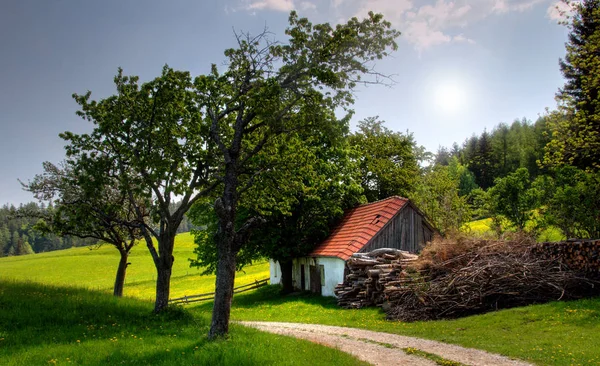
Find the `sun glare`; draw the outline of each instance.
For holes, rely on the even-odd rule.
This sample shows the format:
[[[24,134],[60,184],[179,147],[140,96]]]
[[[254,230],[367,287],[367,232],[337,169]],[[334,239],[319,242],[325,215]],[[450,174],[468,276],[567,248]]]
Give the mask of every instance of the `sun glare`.
[[[459,111],[463,109],[465,104],[465,94],[463,89],[458,85],[454,83],[449,83],[447,84],[442,84],[437,87],[434,98],[435,102],[437,108],[444,112],[450,113]]]

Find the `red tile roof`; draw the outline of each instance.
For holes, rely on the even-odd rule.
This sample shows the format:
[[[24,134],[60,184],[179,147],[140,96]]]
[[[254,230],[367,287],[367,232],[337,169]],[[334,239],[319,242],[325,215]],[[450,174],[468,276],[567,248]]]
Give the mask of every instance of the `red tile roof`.
[[[341,259],[346,260],[365,246],[386,223],[401,209],[407,204],[409,199],[393,196],[386,199],[371,203],[359,206],[346,213],[343,219],[334,229],[326,239],[315,249],[311,252],[310,256],[316,256],[337,257]]]

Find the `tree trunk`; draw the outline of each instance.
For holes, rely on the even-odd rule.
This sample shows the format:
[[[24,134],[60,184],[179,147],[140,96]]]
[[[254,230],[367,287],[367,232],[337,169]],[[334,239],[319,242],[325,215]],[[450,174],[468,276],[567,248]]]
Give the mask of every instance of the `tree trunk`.
[[[279,261],[280,266],[281,270],[281,282],[282,286],[281,293],[286,294],[293,292],[293,262],[290,260],[286,261]]]
[[[211,326],[209,333],[209,338],[213,339],[217,337],[228,334],[231,306],[233,295],[233,289],[235,277],[236,257],[236,253],[231,250],[232,248],[225,245],[219,245],[219,258],[217,266],[216,281],[216,286]]]
[[[115,280],[114,287],[113,295],[117,297],[123,297],[123,290],[127,267],[128,267],[128,258],[129,252],[125,250],[119,250],[120,254],[120,260]]]
[[[174,259],[173,254],[174,241],[175,237],[175,232],[171,233],[166,233],[159,238],[159,251],[160,255],[158,260],[157,271],[156,296],[154,312],[159,313],[167,307],[170,294],[170,281]]]
[[[235,221],[237,201],[237,189],[238,179],[235,166],[236,162],[230,162],[226,167],[225,181],[223,195],[215,203],[215,211],[219,220],[217,238],[217,262],[215,294],[211,326],[209,333],[209,338],[213,339],[217,337],[226,335],[228,332],[234,281],[235,277],[236,251],[236,240]]]

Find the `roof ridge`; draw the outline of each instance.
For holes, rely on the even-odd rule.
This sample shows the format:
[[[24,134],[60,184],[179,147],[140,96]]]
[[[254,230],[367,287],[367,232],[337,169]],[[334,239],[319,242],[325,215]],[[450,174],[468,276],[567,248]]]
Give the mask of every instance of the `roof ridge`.
[[[399,196],[398,195],[394,195],[386,198],[364,204],[354,207],[355,208],[363,207],[378,203],[379,203],[390,200],[396,198],[402,200],[410,201],[408,198]]]

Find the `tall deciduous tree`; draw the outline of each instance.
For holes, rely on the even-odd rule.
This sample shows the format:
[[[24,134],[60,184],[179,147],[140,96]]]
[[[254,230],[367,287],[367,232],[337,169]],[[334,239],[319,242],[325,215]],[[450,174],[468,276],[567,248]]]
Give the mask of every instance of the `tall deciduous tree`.
[[[269,172],[262,173],[259,180],[239,202],[240,216],[261,215],[266,221],[252,233],[247,243],[239,252],[237,258],[238,270],[251,261],[260,257],[271,258],[280,264],[282,271],[282,293],[292,292],[292,259],[306,255],[328,235],[330,229],[343,214],[344,210],[353,207],[364,200],[358,178],[358,172],[351,156],[347,141],[337,129],[333,137],[330,133],[316,132],[287,134],[278,138],[261,152],[261,165],[270,167]],[[198,256],[192,265],[207,268],[209,272],[214,272],[216,265],[216,247],[214,232],[214,217],[204,204],[192,209],[192,216],[196,224],[206,226],[206,230],[197,230],[196,240],[198,247],[195,251]],[[346,122],[341,120],[342,126],[346,126]]]
[[[82,95],[74,94],[74,98],[81,108],[78,115],[96,125],[92,133],[79,135],[67,132],[60,135],[69,142],[66,148],[69,161],[74,163],[82,159],[90,163],[90,168],[86,172],[90,186],[102,182],[108,170],[114,180],[115,188],[129,197],[129,203],[139,219],[139,228],[149,250],[157,271],[155,311],[159,312],[167,306],[170,292],[170,280],[174,258],[173,253],[175,236],[185,214],[194,202],[217,187],[220,182],[212,174],[217,161],[213,161],[208,139],[208,129],[203,120],[192,79],[188,72],[177,71],[165,66],[160,76],[149,82],[139,85],[137,77],[124,76],[121,69],[114,80],[117,94],[99,101],[91,100],[91,92]],[[177,197],[180,204],[175,211],[170,208]],[[144,220],[146,209],[150,211],[151,221]],[[152,240],[156,237],[157,245]]]
[[[538,207],[539,203],[539,191],[531,184],[529,171],[525,168],[520,168],[503,178],[496,179],[495,184],[489,191],[489,197],[491,201],[491,210],[494,215],[501,215],[507,219],[519,230],[524,230],[527,221],[531,219],[533,214],[532,210]]]
[[[559,109],[548,116],[552,133],[552,138],[546,149],[545,162],[551,165],[569,164],[584,170],[590,168],[596,170],[600,168],[600,72],[598,72],[600,63],[600,0],[584,0],[579,2],[567,1],[575,11],[567,23],[570,30],[569,38],[566,47],[567,53],[564,59],[560,61],[560,67],[566,82],[563,88],[559,90],[556,98],[559,103]]]
[[[459,177],[455,176],[450,170],[448,166],[437,165],[425,172],[418,183],[417,187],[411,198],[416,204],[427,216],[432,222],[435,227],[443,234],[450,232],[459,230],[463,224],[471,219],[471,211],[466,196],[459,196]]]
[[[242,224],[236,225],[240,198],[256,182],[263,171],[255,162],[259,152],[277,136],[299,130],[321,129],[328,128],[330,119],[324,118],[323,113],[331,113],[338,108],[346,108],[353,102],[352,91],[358,83],[382,83],[381,75],[373,72],[372,63],[388,54],[390,49],[396,49],[395,38],[399,35],[381,15],[370,13],[364,21],[353,18],[346,23],[333,27],[328,24],[314,24],[292,12],[289,18],[290,25],[286,32],[290,39],[284,43],[271,43],[267,33],[254,37],[248,35],[238,36],[238,48],[225,51],[229,61],[228,69],[222,74],[214,66],[211,74],[197,78],[195,84],[204,115],[208,122],[210,140],[218,150],[222,162],[220,174],[223,189],[215,204],[215,212],[218,218],[217,245],[216,291],[210,333],[210,338],[226,334],[228,330],[237,254],[247,242],[251,229],[262,221],[252,216]]]
[[[415,142],[410,134],[405,135],[401,133],[392,131],[385,127],[383,122],[374,117],[370,117],[358,123],[358,131],[350,136],[350,145],[358,151],[358,162],[361,175],[361,182],[366,198],[370,202],[386,198],[393,195],[408,196],[414,190],[419,171],[418,161],[415,152]]]
[[[586,172],[571,166],[566,166],[556,169],[553,179],[548,179],[549,183],[545,185],[545,192],[547,196],[546,205],[544,212],[549,223],[557,226],[567,238],[586,238],[593,239],[600,238],[600,172]]]

